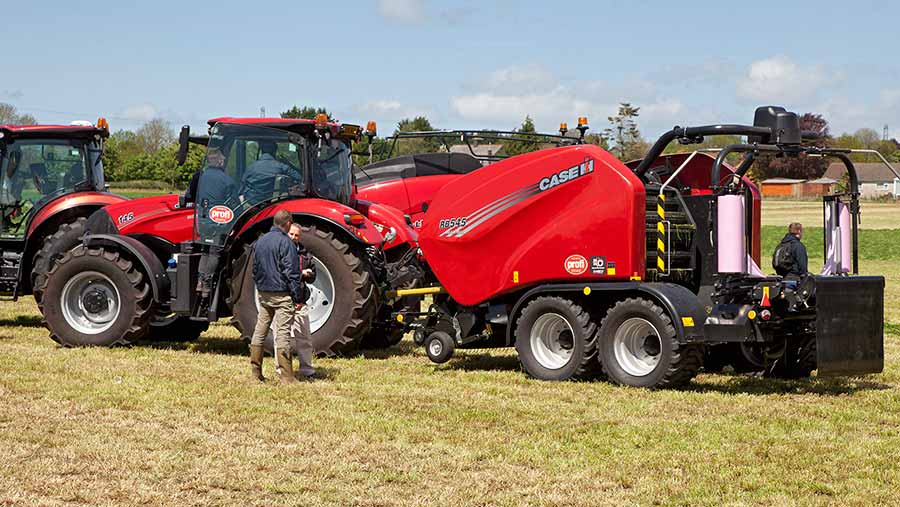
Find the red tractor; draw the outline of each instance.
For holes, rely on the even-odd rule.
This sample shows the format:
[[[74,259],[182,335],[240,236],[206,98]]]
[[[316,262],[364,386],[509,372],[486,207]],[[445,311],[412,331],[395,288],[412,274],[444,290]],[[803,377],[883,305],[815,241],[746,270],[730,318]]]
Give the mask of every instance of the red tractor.
[[[13,298],[33,293],[37,301],[41,300],[41,289],[55,260],[80,242],[87,216],[104,206],[127,200],[107,192],[101,158],[104,143],[109,135],[108,123],[102,117],[95,126],[85,122],[75,122],[71,125],[34,125],[30,126],[0,125],[0,253],[2,260],[0,267],[0,295]]]
[[[418,240],[432,285],[412,291],[396,290],[395,296],[431,292],[434,300],[427,312],[402,312],[395,317],[406,324],[434,362],[446,362],[457,348],[515,347],[524,371],[537,379],[562,380],[588,376],[601,369],[613,383],[643,387],[673,386],[688,382],[703,365],[705,348],[738,345],[759,361],[767,375],[784,378],[804,377],[817,368],[819,376],[873,373],[883,369],[883,276],[857,276],[858,177],[846,150],[821,148],[801,142],[814,135],[800,130],[798,116],[779,107],[760,107],[752,125],[714,125],[673,129],[662,136],[633,170],[597,146],[583,145],[544,150],[510,158],[457,178],[439,190],[425,216]],[[765,275],[754,259],[759,217],[754,190],[744,176],[758,154],[835,157],[846,165],[850,191],[824,198],[826,261],[820,274],[792,278]],[[712,135],[746,136],[748,142],[726,146],[713,158],[689,155],[678,165],[662,163],[659,157],[670,142],[697,143]],[[744,154],[744,161],[733,171],[724,169],[725,158],[732,153]],[[696,162],[706,163],[706,170],[696,170]]]
[[[384,250],[401,250],[398,260],[414,256],[415,234],[400,211],[383,205],[356,200],[351,171],[351,144],[362,134],[358,126],[329,122],[324,116],[313,120],[251,118],[218,118],[210,121],[209,136],[192,136],[185,126],[180,137],[182,162],[190,141],[207,145],[206,163],[185,195],[152,197],[111,205],[90,216],[84,243],[61,257],[51,272],[41,307],[53,338],[66,345],[108,345],[129,343],[152,332],[175,339],[193,339],[213,321],[228,316],[246,338],[252,331],[257,315],[255,289],[248,263],[256,237],[269,229],[276,209],[288,209],[303,228],[303,243],[313,256],[318,273],[309,304],[313,342],[318,353],[332,354],[355,346],[376,333],[372,328],[382,304],[383,285],[392,280],[401,285],[418,274],[410,272],[395,273],[385,261]]]

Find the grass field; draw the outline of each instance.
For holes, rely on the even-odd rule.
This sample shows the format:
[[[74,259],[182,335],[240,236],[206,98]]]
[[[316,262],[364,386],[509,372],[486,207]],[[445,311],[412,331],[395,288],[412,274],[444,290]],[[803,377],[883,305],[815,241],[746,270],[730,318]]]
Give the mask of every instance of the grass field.
[[[900,276],[896,268],[900,230],[862,232],[862,271],[886,276],[886,368],[882,374],[862,378],[779,381],[743,376],[701,374],[685,389],[658,391],[616,387],[603,382],[553,383],[528,380],[511,351],[467,351],[438,367],[406,341],[391,350],[356,357],[318,360],[328,379],[292,387],[249,383],[246,347],[228,325],[219,322],[195,344],[145,344],[125,349],[59,349],[48,338],[32,300],[0,306],[0,505],[354,505],[365,506],[498,505],[585,506],[608,505],[900,505]],[[764,228],[765,251],[782,236],[783,226]],[[271,359],[266,360],[266,374],[273,376]]]

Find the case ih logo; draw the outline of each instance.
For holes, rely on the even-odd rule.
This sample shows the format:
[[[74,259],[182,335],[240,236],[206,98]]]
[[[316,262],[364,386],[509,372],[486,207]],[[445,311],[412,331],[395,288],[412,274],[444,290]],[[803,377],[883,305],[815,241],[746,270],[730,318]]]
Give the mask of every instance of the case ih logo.
[[[220,205],[212,207],[209,211],[209,217],[212,221],[220,224],[224,224],[228,223],[232,220],[234,215],[232,210],[226,206]]]
[[[585,273],[588,268],[588,261],[583,255],[575,254],[566,258],[564,262],[565,270],[571,275],[580,275]]]

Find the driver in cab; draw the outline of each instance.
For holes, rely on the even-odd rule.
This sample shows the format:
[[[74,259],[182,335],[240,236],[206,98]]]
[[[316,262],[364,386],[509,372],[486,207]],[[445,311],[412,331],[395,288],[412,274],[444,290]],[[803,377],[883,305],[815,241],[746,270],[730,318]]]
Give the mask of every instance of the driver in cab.
[[[294,168],[287,164],[276,159],[277,146],[275,142],[269,141],[259,141],[260,157],[248,167],[242,178],[241,195],[242,202],[252,205],[273,197],[275,190],[277,178],[286,178],[289,182],[288,187],[295,185],[302,180],[301,174]]]

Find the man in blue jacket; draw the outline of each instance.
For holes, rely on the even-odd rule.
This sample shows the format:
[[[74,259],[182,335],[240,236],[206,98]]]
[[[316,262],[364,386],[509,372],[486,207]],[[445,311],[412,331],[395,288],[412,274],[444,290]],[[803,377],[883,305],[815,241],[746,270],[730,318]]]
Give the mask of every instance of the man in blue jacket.
[[[253,274],[258,294],[259,311],[257,324],[251,339],[251,359],[252,375],[256,380],[263,381],[262,364],[264,341],[273,320],[275,321],[274,352],[277,367],[281,381],[285,383],[297,383],[293,374],[290,329],[295,312],[305,304],[307,294],[302,279],[299,256],[295,245],[288,235],[292,222],[291,213],[283,209],[275,213],[273,227],[256,242],[253,257]]]

